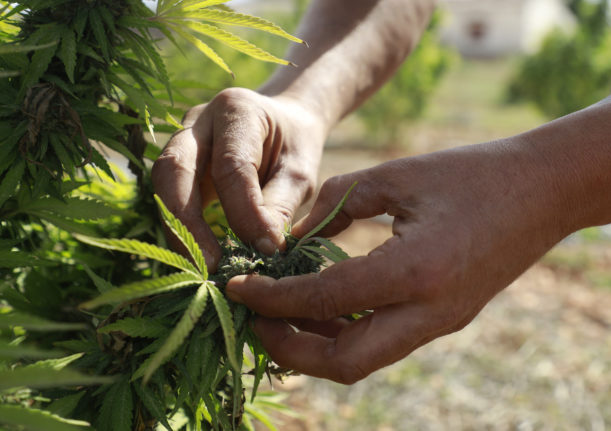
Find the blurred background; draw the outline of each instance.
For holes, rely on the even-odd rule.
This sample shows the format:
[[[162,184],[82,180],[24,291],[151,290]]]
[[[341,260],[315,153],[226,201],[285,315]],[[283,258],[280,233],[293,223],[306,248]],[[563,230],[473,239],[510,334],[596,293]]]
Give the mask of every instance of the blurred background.
[[[611,231],[607,226],[578,232],[565,240],[505,291],[498,295],[465,330],[430,343],[400,362],[350,387],[304,377],[294,377],[275,385],[297,414],[278,417],[278,430],[605,430],[611,426]],[[394,78],[378,94],[336,128],[328,141],[319,179],[371,166],[389,159],[493,140],[516,134],[600,100],[611,92],[611,36],[607,0],[443,0],[422,42]],[[256,89],[275,68],[225,48],[215,46],[236,74],[235,80],[188,46],[182,53],[169,44],[164,50],[172,80],[182,88],[176,112],[208,100],[228,85]],[[293,33],[308,2],[304,0],[233,0],[227,5],[274,21]],[[390,236],[390,220],[383,218],[359,222],[336,239],[352,255],[365,254]],[[243,37],[279,56],[286,52],[286,42],[265,34],[246,32]]]

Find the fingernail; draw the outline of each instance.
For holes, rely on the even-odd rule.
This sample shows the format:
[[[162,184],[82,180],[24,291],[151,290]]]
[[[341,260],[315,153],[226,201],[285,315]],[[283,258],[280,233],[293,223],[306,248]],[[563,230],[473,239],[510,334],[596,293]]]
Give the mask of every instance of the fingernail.
[[[226,289],[226,294],[232,301],[240,303],[244,302],[239,292],[240,288],[235,284],[243,282],[247,277],[243,275],[239,275],[232,278],[227,282]]]
[[[232,287],[228,285],[226,289],[226,293],[229,298],[233,301],[239,303],[243,303],[243,301],[241,297],[234,287]]]
[[[263,238],[256,240],[254,245],[256,249],[267,255],[273,255],[274,253],[277,249],[276,245],[268,238]]]

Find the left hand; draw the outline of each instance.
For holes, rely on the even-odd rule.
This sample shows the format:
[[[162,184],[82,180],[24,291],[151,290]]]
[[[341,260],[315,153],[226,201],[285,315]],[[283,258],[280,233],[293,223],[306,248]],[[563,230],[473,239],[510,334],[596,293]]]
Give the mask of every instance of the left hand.
[[[227,285],[227,296],[246,305],[264,317],[256,319],[255,329],[273,360],[280,365],[307,374],[349,384],[358,381],[374,371],[401,359],[417,348],[436,338],[458,330],[468,324],[494,295],[508,285],[558,241],[571,231],[575,202],[567,199],[557,182],[566,180],[566,175],[551,175],[545,167],[547,163],[530,143],[516,139],[457,149],[389,162],[370,169],[333,178],[325,183],[310,215],[295,227],[293,233],[301,237],[328,215],[353,182],[357,183],[341,212],[321,233],[327,237],[347,228],[352,220],[387,213],[394,216],[393,237],[367,255],[346,260],[315,274],[274,279],[257,276],[235,277]],[[369,316],[351,322],[340,316],[371,309]],[[296,333],[287,322],[301,330]]]

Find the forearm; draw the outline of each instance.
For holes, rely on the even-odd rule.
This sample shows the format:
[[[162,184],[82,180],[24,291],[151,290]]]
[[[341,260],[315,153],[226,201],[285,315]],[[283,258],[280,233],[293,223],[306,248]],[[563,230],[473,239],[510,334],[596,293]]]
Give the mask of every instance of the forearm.
[[[307,42],[310,47],[294,46],[288,53],[289,58],[298,68],[281,67],[260,90],[263,94],[279,97],[286,97],[296,100],[318,116],[326,131],[343,117],[357,107],[390,77],[414,47],[427,24],[434,7],[434,0],[313,0],[312,5],[303,20],[298,35]]]
[[[516,137],[533,156],[534,163],[533,168],[539,171],[536,174],[546,186],[547,193],[553,201],[550,208],[557,212],[555,219],[563,233],[567,234],[585,227],[611,223],[611,96],[593,106],[553,121],[545,125]]]

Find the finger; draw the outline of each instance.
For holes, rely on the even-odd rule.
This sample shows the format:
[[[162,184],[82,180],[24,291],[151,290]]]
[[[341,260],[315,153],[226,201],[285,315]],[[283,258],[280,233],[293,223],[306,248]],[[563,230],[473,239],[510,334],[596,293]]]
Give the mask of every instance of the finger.
[[[263,156],[262,144],[267,138],[267,125],[258,113],[248,110],[253,108],[240,107],[233,110],[226,110],[216,115],[213,126],[214,132],[214,143],[212,155],[212,178],[217,192],[226,214],[230,226],[242,240],[253,245],[267,254],[272,254],[276,249],[284,246],[285,242],[282,232],[283,220],[277,220],[265,205],[261,189],[259,173]]]
[[[199,179],[201,172],[200,168],[205,156],[204,151],[199,147],[193,134],[193,129],[186,129],[177,133],[170,141],[154,164],[152,172],[152,178],[155,190],[169,210],[180,220],[185,224],[202,250],[208,266],[214,270],[221,255],[220,247],[216,238],[202,217],[203,203],[199,191]],[[174,235],[169,234],[168,238],[173,248],[185,253],[184,247]]]
[[[335,235],[348,227],[354,219],[370,218],[386,212],[385,189],[378,187],[372,179],[376,177],[369,169],[353,173],[334,177],[326,181],[322,186],[318,196],[310,213],[296,224],[292,230],[292,234],[298,237],[303,237],[316,227],[327,217],[331,214],[354,183],[357,183],[348,196],[341,210],[327,225],[319,234],[326,237]]]
[[[374,371],[398,361],[426,342],[443,334],[444,330],[437,330],[431,321],[426,308],[410,304],[405,304],[385,308],[349,324],[334,338],[326,337],[308,332],[296,332],[286,323],[279,320],[264,318],[258,318],[255,323],[255,331],[260,338],[264,347],[274,361],[280,365],[308,375],[329,379],[340,383],[351,384],[364,378]]]
[[[287,319],[287,322],[301,331],[304,331],[324,336],[325,337],[335,338],[346,326],[350,324],[349,320],[345,318],[337,318],[322,322],[309,319]]]
[[[258,313],[267,317],[308,318],[320,321],[325,321],[340,316],[408,300],[413,293],[410,287],[410,267],[408,263],[404,265],[396,265],[396,260],[390,260],[384,250],[392,247],[399,238],[393,237],[369,256],[353,258],[336,264],[319,273],[299,276],[285,277],[278,280],[262,276],[240,276],[232,278],[227,285],[227,294],[234,301],[243,303]]]
[[[283,224],[283,231],[290,227],[296,210],[311,194],[315,183],[315,179],[306,177],[301,169],[306,170],[301,162],[299,172],[295,169],[287,167],[283,167],[271,177],[262,190],[264,205],[276,220],[281,220]],[[316,172],[315,168],[309,171]]]

